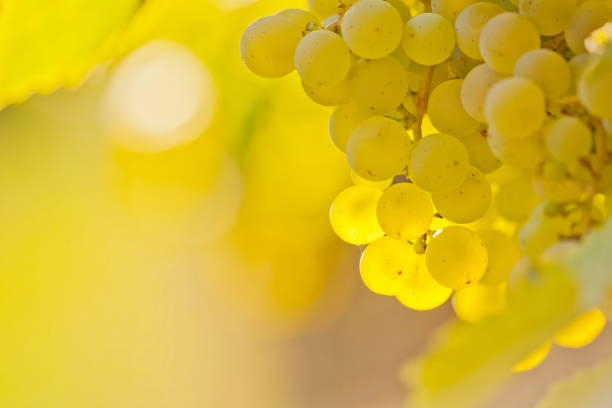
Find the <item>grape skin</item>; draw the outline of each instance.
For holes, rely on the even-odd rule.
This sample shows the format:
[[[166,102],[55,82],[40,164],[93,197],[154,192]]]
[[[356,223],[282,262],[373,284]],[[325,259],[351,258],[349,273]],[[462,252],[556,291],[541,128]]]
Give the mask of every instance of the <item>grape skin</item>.
[[[530,51],[522,55],[517,62],[514,69],[514,76],[529,79],[538,85],[544,92],[550,100],[554,100],[558,99],[569,91],[571,80],[571,72],[568,64],[562,56],[553,51],[545,49],[539,49]]]
[[[406,23],[402,45],[407,56],[417,63],[423,65],[436,65],[449,58],[453,51],[455,44],[455,36],[453,28],[449,21],[439,15],[431,13],[423,13],[414,17]]]
[[[489,91],[494,84],[507,77],[507,75],[498,73],[493,70],[486,64],[481,64],[473,69],[465,78],[461,91],[461,101],[467,113],[480,122],[486,123],[486,119],[484,113],[484,109],[486,97]]]
[[[360,245],[367,244],[383,236],[384,234],[377,221],[376,212],[377,203],[382,193],[379,189],[369,186],[360,185],[358,186],[352,186],[344,190],[337,195],[332,204],[330,210],[330,223],[337,236],[346,242],[355,245]]]
[[[409,183],[397,183],[385,190],[378,203],[377,210],[377,215],[379,224],[385,233],[394,238],[402,240],[413,240],[425,234],[431,223],[433,218],[433,207],[429,195],[425,192],[413,184]]]
[[[606,1],[591,0],[581,4],[573,14],[568,23],[564,33],[566,42],[573,53],[578,54],[586,52],[584,41],[593,31],[600,27],[612,18],[612,5]]]
[[[462,137],[461,141],[468,152],[471,165],[477,168],[485,174],[491,173],[501,167],[502,163],[492,152],[487,139],[487,134],[484,132],[477,131],[463,138]]]
[[[521,14],[531,19],[537,27],[541,35],[548,36],[552,36],[563,32],[570,20],[577,7],[577,0],[520,0],[519,5],[519,10]]]
[[[460,13],[455,22],[455,28],[458,46],[468,57],[482,61],[482,55],[480,51],[479,44],[480,35],[483,27],[493,17],[504,12],[504,9],[492,3],[478,2],[467,7]]]
[[[337,85],[347,77],[351,64],[351,60],[350,51],[340,36],[330,31],[324,30],[317,30],[306,35],[299,43],[295,51],[295,66],[305,84],[312,86],[329,87]]]
[[[332,114],[329,123],[329,129],[330,135],[334,143],[341,151],[345,152],[347,143],[352,132],[359,124],[373,115],[369,111],[365,110],[353,103],[348,103],[337,107]]]
[[[417,260],[417,267],[414,275],[409,281],[406,287],[396,296],[397,300],[405,306],[413,310],[422,311],[432,310],[442,305],[448,300],[452,293],[452,289],[446,287],[440,284],[432,278],[427,268],[424,256],[419,256]]]
[[[478,128],[479,123],[466,112],[461,101],[461,92],[464,81],[460,78],[443,82],[434,89],[430,96],[428,106],[428,113],[433,124],[441,133],[447,133],[459,138],[472,133]]]
[[[546,127],[544,136],[548,150],[552,156],[564,163],[571,166],[575,164],[579,158],[587,156],[591,149],[592,143],[592,137],[590,129],[578,119],[569,116],[565,116],[556,120]]]

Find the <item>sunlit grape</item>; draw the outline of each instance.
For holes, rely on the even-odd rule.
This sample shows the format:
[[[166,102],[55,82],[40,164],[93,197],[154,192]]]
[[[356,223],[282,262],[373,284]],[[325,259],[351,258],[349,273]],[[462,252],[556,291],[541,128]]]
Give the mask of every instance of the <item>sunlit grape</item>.
[[[460,96],[464,108],[467,113],[480,122],[486,122],[484,111],[486,96],[493,85],[507,76],[493,71],[487,64],[481,64],[473,69],[466,77],[463,83]]]
[[[555,52],[545,49],[539,49],[530,51],[522,55],[517,62],[514,68],[514,76],[528,79],[532,81],[540,87],[549,99],[554,100],[559,98],[567,93],[569,89],[571,81],[571,72],[568,64],[562,56]]]
[[[450,22],[442,16],[431,13],[424,13],[414,17],[406,23],[404,31],[403,43],[403,49],[410,58],[421,65],[436,65],[447,59],[453,51],[455,44],[455,37],[453,28]]]
[[[478,2],[467,7],[460,12],[455,22],[455,28],[458,46],[468,57],[478,60],[482,60],[482,56],[480,52],[479,43],[480,35],[483,27],[493,17],[504,12],[504,9],[495,4],[483,2]]]
[[[571,51],[576,54],[585,53],[586,49],[584,44],[585,40],[592,32],[606,23],[612,16],[612,5],[607,1],[590,0],[581,4],[572,15],[565,30],[565,40]]]
[[[541,35],[550,36],[563,32],[575,10],[577,6],[576,0],[519,0],[519,10],[521,14],[531,19],[537,27]]]
[[[345,151],[350,136],[352,132],[359,124],[373,115],[369,111],[365,110],[353,103],[348,103],[337,107],[331,116],[329,124],[329,131],[332,139],[336,145],[340,150]]]
[[[356,245],[361,245],[369,243],[384,235],[377,221],[376,212],[377,203],[382,193],[382,191],[374,187],[360,185],[350,187],[342,191],[333,201],[330,211],[330,223],[335,233],[344,241]]]
[[[534,189],[530,180],[526,177],[520,177],[504,184],[500,188],[495,197],[495,204],[500,214],[505,218],[511,221],[520,222],[527,220],[533,207],[540,201]]]
[[[435,280],[431,276],[427,268],[424,256],[420,255],[417,260],[417,267],[414,274],[408,282],[407,286],[396,296],[399,302],[411,309],[421,311],[431,310],[440,306],[448,300],[453,290],[441,285]]]
[[[433,208],[430,197],[427,193],[411,183],[397,183],[385,190],[378,203],[377,212],[379,224],[385,233],[392,237],[403,240],[413,240],[426,233],[431,223],[433,216]]]
[[[454,80],[446,81],[437,86],[430,95],[428,106],[428,114],[433,124],[440,132],[447,133],[460,138],[466,135],[473,133],[477,128],[479,123],[465,111],[461,101],[461,92],[464,81],[459,78]]]
[[[317,30],[307,34],[298,44],[295,50],[295,66],[303,81],[310,86],[329,87],[334,86],[338,84],[347,77],[351,63],[351,56],[348,48],[340,36],[330,31],[324,30]]]
[[[464,145],[469,155],[471,165],[477,168],[485,174],[491,173],[500,167],[502,163],[492,152],[487,139],[487,133],[476,131],[471,134],[466,136],[461,139],[462,144]]]

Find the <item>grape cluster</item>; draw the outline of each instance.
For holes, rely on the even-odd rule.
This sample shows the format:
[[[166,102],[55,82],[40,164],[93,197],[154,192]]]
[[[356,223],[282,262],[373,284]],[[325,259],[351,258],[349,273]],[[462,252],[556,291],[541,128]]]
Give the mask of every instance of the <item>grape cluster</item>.
[[[410,309],[427,310],[440,306],[452,295],[455,312],[462,320],[477,322],[504,309],[509,289],[529,264],[536,265],[559,244],[578,241],[592,229],[602,224],[612,209],[612,39],[612,0],[428,0],[309,0],[310,11],[291,9],[257,20],[246,29],[241,42],[241,54],[249,70],[264,77],[281,77],[297,69],[305,93],[318,104],[335,107],[328,126],[334,144],[346,154],[354,183],[335,198],[330,211],[331,226],[339,237],[350,244],[364,246],[359,270],[365,285],[375,293],[395,297]]]

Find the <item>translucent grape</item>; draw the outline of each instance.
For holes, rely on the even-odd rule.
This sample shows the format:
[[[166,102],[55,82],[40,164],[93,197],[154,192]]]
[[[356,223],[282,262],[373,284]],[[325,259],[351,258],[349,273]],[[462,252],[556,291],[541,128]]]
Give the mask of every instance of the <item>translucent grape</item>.
[[[479,124],[474,118],[467,114],[461,102],[461,92],[464,81],[461,79],[456,79],[443,82],[434,89],[430,96],[428,104],[428,112],[431,122],[440,132],[447,133],[460,138],[464,136],[472,133],[478,128]]]
[[[373,181],[367,180],[361,177],[351,169],[350,174],[351,180],[354,185],[362,185],[374,187],[382,191],[383,191],[390,186],[393,180],[392,178],[380,181]]]
[[[378,220],[379,224],[385,233],[394,238],[402,240],[413,240],[421,236],[426,233],[433,219],[433,208],[429,194],[410,183],[397,183],[385,190],[378,203],[377,212]]]
[[[358,186],[352,186],[339,193],[332,203],[330,211],[330,222],[334,231],[342,240],[351,244],[358,245],[368,244],[384,235],[377,221],[376,212],[377,203],[383,191],[373,187],[360,185]]]
[[[402,45],[406,55],[416,62],[422,65],[437,65],[449,58],[453,51],[455,44],[455,37],[453,28],[447,19],[439,15],[431,13],[423,13],[414,17],[406,23]]]
[[[338,106],[331,116],[329,124],[329,130],[332,140],[341,151],[345,151],[351,133],[358,125],[366,119],[372,116],[372,114],[353,103],[350,103]]]
[[[522,78],[507,78],[501,80],[493,85],[486,96],[484,110],[486,121],[502,136],[507,139],[513,139],[524,138],[534,134],[542,125],[546,117],[546,104],[544,95],[538,86],[530,80]]]
[[[520,0],[519,5],[519,10],[521,14],[531,19],[537,27],[541,35],[548,36],[552,36],[563,32],[575,10],[577,6],[577,0]]]
[[[466,77],[463,83],[460,96],[464,108],[467,113],[475,119],[485,124],[484,108],[486,97],[488,92],[494,84],[507,77],[507,75],[498,73],[494,71],[486,64],[481,64],[473,69]]]
[[[458,139],[446,134],[435,134],[424,138],[417,142],[412,151],[409,168],[412,179],[419,187],[427,191],[434,192],[441,192],[450,191],[458,187],[465,179],[469,170],[469,157],[467,151]]]
[[[427,268],[424,256],[419,256],[417,260],[417,267],[414,275],[409,281],[407,286],[396,297],[403,305],[413,310],[423,311],[435,309],[447,301],[453,290],[441,285],[432,278]]]
[[[507,286],[505,283],[494,285],[484,285],[480,283],[476,284],[466,288],[456,290],[452,298],[452,302],[455,313],[460,320],[470,323],[478,323],[487,318],[502,313],[506,307],[506,296]]]
[[[550,100],[555,100],[566,94],[569,90],[571,81],[571,72],[568,64],[561,55],[553,51],[546,49],[539,49],[530,51],[522,55],[517,62],[514,69],[514,76],[529,79],[539,86]]]
[[[478,0],[431,0],[431,6],[432,12],[440,15],[444,17],[451,22],[454,22],[455,20],[461,12],[463,10],[471,4],[476,2]]]
[[[358,62],[348,78],[349,90],[350,99],[358,105],[367,110],[375,114],[380,114],[387,113],[395,109],[401,104],[405,97],[408,90],[408,81],[405,70],[399,62],[390,56],[385,58],[374,60],[362,60]]]
[[[455,22],[455,28],[458,46],[468,57],[478,60],[483,60],[482,56],[480,52],[479,43],[480,35],[483,27],[493,17],[504,12],[504,9],[492,3],[478,2],[467,7],[459,14]]]
[[[581,157],[585,157],[589,154],[592,144],[592,138],[590,129],[582,122],[574,117],[568,116],[564,116],[556,120],[546,127],[544,134],[548,150],[553,157],[568,165],[573,165]]]
[[[488,253],[488,265],[485,273],[480,281],[483,284],[494,285],[507,282],[513,267],[521,257],[521,252],[515,240],[510,236],[503,232],[489,228],[480,230],[479,229],[478,233],[485,243]]]
[[[509,140],[503,137],[493,128],[489,126],[488,133],[488,142],[492,152],[497,157],[504,163],[524,170],[531,171],[546,158],[547,154],[545,146],[541,136],[539,132],[532,136],[520,139]]]
[[[276,15],[282,16],[293,22],[299,30],[305,30],[309,23],[320,23],[319,19],[312,13],[308,11],[300,9],[294,8],[279,11]]]
[[[452,222],[462,224],[473,222],[484,215],[490,206],[492,193],[490,185],[487,179],[478,169],[471,167],[466,178],[458,188],[449,192],[439,193],[432,193],[432,199],[435,207],[442,216]]]
[[[320,17],[325,18],[337,13],[338,11],[339,0],[308,0],[308,8],[314,13]]]
[[[330,87],[338,84],[347,77],[351,64],[351,60],[350,51],[340,36],[328,30],[318,30],[308,33],[299,43],[295,51],[295,66],[303,81],[307,84],[313,86]]]
[[[516,13],[507,12],[499,14],[489,20],[482,29],[479,41],[479,48],[484,61],[493,69],[498,72],[508,74],[512,73],[516,62],[522,54],[528,51],[540,48],[540,36],[538,31],[534,24],[527,18]]]
[[[485,174],[491,173],[500,167],[502,163],[492,152],[487,140],[487,133],[476,131],[469,135],[462,138],[461,141],[465,147],[469,155],[471,165],[477,168]]]
[[[411,140],[402,125],[393,119],[377,116],[365,120],[354,129],[349,139],[346,151],[349,163],[354,171],[363,178],[370,180],[383,180],[394,176],[400,173],[408,163],[411,147]]]
[[[426,261],[428,269],[434,279],[444,286],[454,289],[460,289],[477,283],[485,272],[488,260],[487,250],[483,241],[478,235],[469,229],[461,226],[450,226],[437,232],[428,244],[426,251]]]
[[[410,281],[415,275],[417,266],[417,256],[411,245],[407,242],[394,239],[390,237],[382,237],[370,244],[363,252],[360,262],[360,271],[361,277],[365,285],[373,292],[381,295],[392,296],[397,295],[407,288]]]
[[[585,40],[592,32],[606,23],[612,16],[612,6],[609,2],[592,0],[582,3],[573,14],[570,19],[565,30],[565,40],[571,51],[576,54],[585,53],[586,49],[584,44]]]
[[[551,347],[551,342],[547,342],[542,346],[538,348],[523,359],[514,366],[513,365],[512,371],[517,372],[523,372],[528,371],[534,368],[540,364],[545,359],[549,352]]]
[[[357,55],[363,58],[374,59],[390,55],[397,48],[402,38],[403,30],[403,22],[397,10],[390,4],[382,0],[361,0],[348,9],[342,20],[342,35],[349,48]]]
[[[604,329],[606,322],[606,318],[600,309],[596,308],[588,312],[577,317],[564,328],[557,333],[554,338],[555,343],[561,346],[571,348],[578,348],[583,347],[591,343]]]
[[[578,85],[578,95],[581,101],[590,113],[597,116],[605,118],[612,118],[612,52],[608,52],[600,56],[590,64],[583,72]]]
[[[302,87],[307,96],[316,103],[326,106],[335,106],[347,103],[349,96],[348,84],[346,80],[339,82],[339,84],[329,87],[312,86],[305,84],[302,80]]]
[[[537,195],[530,180],[526,177],[520,177],[502,185],[495,196],[495,204],[500,215],[510,221],[523,222],[528,219],[533,208],[540,200]]]

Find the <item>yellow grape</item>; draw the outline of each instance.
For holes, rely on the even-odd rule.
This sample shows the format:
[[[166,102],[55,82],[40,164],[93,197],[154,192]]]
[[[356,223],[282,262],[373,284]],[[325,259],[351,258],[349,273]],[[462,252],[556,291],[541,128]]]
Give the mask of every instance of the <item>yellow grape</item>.
[[[451,22],[454,22],[462,10],[479,0],[431,0],[431,6],[432,12],[440,15],[444,17]]]
[[[507,284],[503,283],[495,285],[485,285],[477,282],[475,285],[455,291],[452,298],[452,303],[455,313],[460,320],[470,323],[478,323],[487,318],[493,316],[498,315],[506,309],[506,300]]]
[[[484,112],[487,123],[506,139],[516,139],[528,137],[539,130],[547,116],[546,111],[546,103],[544,95],[538,86],[528,79],[514,77],[503,79],[493,85],[486,96]]]
[[[325,18],[333,15],[338,13],[338,8],[340,1],[338,0],[308,0],[308,6],[310,10],[321,18]]]
[[[351,167],[358,175],[366,179],[378,181],[387,179],[400,173],[408,163],[410,158],[411,140],[403,126],[398,122],[392,119],[380,116],[376,116],[365,120],[354,129],[349,139],[346,151],[348,160]]]
[[[489,127],[488,132],[488,143],[494,155],[507,164],[524,170],[531,171],[546,158],[547,154],[546,149],[539,132],[530,137],[521,139],[509,140],[500,135],[493,127]]]
[[[332,140],[340,150],[344,152],[350,136],[353,130],[362,122],[366,119],[372,116],[372,114],[353,103],[348,103],[337,107],[331,116],[329,124],[329,130]]]
[[[463,83],[460,95],[463,106],[466,112],[475,119],[482,123],[486,122],[484,111],[486,97],[492,86],[501,80],[507,77],[507,75],[498,73],[493,70],[486,64],[481,64],[468,73]]]
[[[584,71],[581,76],[578,86],[578,95],[580,100],[590,113],[599,117],[612,119],[612,52],[608,52],[600,56],[591,63]]]
[[[381,59],[371,60],[362,60],[358,62],[348,78],[349,90],[349,94],[351,101],[374,114],[382,114],[387,113],[397,108],[403,101],[408,91],[408,81],[405,70],[401,64],[392,57],[385,57]]]
[[[500,167],[502,163],[492,152],[487,139],[487,133],[485,132],[476,131],[469,135],[462,138],[461,141],[465,147],[469,155],[471,165],[477,168],[485,174],[491,173]]]
[[[478,2],[467,7],[460,13],[455,21],[455,28],[458,46],[467,56],[476,60],[483,60],[482,56],[480,52],[479,43],[480,35],[483,27],[493,17],[504,12],[504,9],[495,4],[482,2]]]
[[[376,213],[377,203],[383,192],[374,187],[360,185],[358,186],[352,186],[342,191],[333,201],[330,211],[330,223],[335,233],[345,242],[356,245],[360,245],[367,244],[383,236],[383,232],[380,227],[377,220]]]
[[[553,51],[546,49],[539,49],[530,51],[522,55],[517,62],[514,69],[514,76],[529,79],[539,86],[544,92],[549,99],[553,100],[557,99],[566,94],[569,90],[571,82],[571,72],[568,64],[561,55]]]
[[[365,285],[373,292],[381,295],[390,296],[395,296],[402,292],[408,286],[410,281],[415,274],[417,266],[417,256],[411,244],[405,241],[401,241],[390,237],[385,236],[376,240],[366,247],[361,257],[360,264],[360,275]]]
[[[515,240],[509,235],[503,232],[489,228],[477,231],[479,235],[483,240],[487,248],[489,259],[487,269],[480,282],[482,284],[493,285],[508,282],[513,266],[518,262],[521,257],[521,252]]]
[[[512,74],[516,62],[522,54],[528,51],[540,48],[540,35],[534,24],[527,18],[516,13],[508,12],[499,14],[489,20],[482,29],[479,41],[479,48],[484,61],[493,69],[498,72],[508,74]]]
[[[390,54],[397,48],[402,38],[403,28],[403,21],[397,10],[387,2],[382,0],[361,0],[348,9],[342,20],[342,35],[349,48],[357,55],[363,58],[374,59],[381,58]]]
[[[414,275],[409,281],[407,286],[396,296],[399,302],[410,309],[420,311],[425,311],[434,309],[446,302],[452,293],[452,289],[446,287],[441,285],[432,278],[427,268],[424,256],[420,255],[417,260],[417,267]]]
[[[545,359],[549,352],[551,347],[551,342],[547,342],[542,346],[538,348],[523,359],[514,366],[513,365],[512,371],[517,372],[523,372],[531,370],[537,366]]]
[[[536,171],[533,177],[533,185],[537,194],[543,199],[555,202],[569,202],[579,200],[584,192],[584,188],[568,174],[566,169],[560,162],[556,162],[551,160],[547,160],[542,167],[545,169],[547,165],[552,165],[553,168],[546,174],[541,167]]]
[[[386,189],[379,200],[377,209],[378,223],[386,234],[394,238],[402,240],[413,240],[421,236],[426,233],[433,219],[433,208],[429,194],[410,183],[397,183]]]
[[[548,150],[553,157],[568,165],[576,163],[579,158],[588,156],[592,145],[592,137],[590,129],[582,122],[577,118],[569,116],[560,117],[545,128],[544,135]]]
[[[402,45],[406,55],[416,62],[422,65],[437,65],[449,58],[453,51],[455,44],[455,37],[453,28],[450,22],[442,16],[431,13],[423,13],[414,17],[406,23]]]
[[[561,346],[571,348],[578,348],[583,347],[591,343],[604,329],[606,322],[606,318],[600,309],[596,308],[588,312],[577,317],[564,328],[557,333],[554,338],[555,343]]]
[[[459,138],[472,133],[478,128],[479,123],[465,111],[461,101],[461,92],[464,81],[460,78],[443,82],[434,89],[430,96],[428,103],[428,114],[433,125],[442,133],[447,133]]]
[[[568,63],[571,71],[572,78],[570,88],[570,93],[575,93],[577,89],[578,84],[582,74],[590,62],[591,60],[591,55],[587,53],[583,53],[574,56]]]
[[[442,216],[452,222],[459,224],[464,224],[472,222],[483,216],[487,211],[490,205],[492,196],[491,187],[487,179],[478,169],[471,167],[466,178],[458,188],[449,192],[439,193],[432,193],[431,196],[435,207]]]
[[[477,283],[482,277],[485,272],[488,260],[487,250],[485,244],[479,236],[468,228],[460,226],[450,226],[437,232],[428,244],[425,255],[428,269],[434,279],[443,285],[452,289],[460,289]]]
[[[540,200],[534,189],[530,179],[526,177],[520,177],[501,185],[495,197],[495,204],[500,215],[510,221],[519,222],[523,222],[527,220],[534,206],[538,204]]]
[[[279,11],[276,15],[282,16],[292,21],[296,25],[298,29],[302,30],[302,31],[306,29],[309,23],[313,23],[317,24],[321,22],[314,14],[308,11],[300,9],[292,8]]]
[[[531,19],[537,27],[541,35],[546,36],[552,36],[563,32],[570,20],[577,7],[577,0],[520,0],[519,5],[519,10],[521,14]]]
[[[435,134],[426,137],[418,141],[413,148],[410,158],[409,173],[416,185],[425,190],[431,192],[441,192],[450,191],[460,186],[466,178],[469,171],[469,156],[465,148],[458,139],[446,134]]]
[[[361,177],[351,169],[350,174],[351,180],[354,185],[364,185],[374,187],[380,190],[384,190],[391,185],[394,179],[390,178],[385,180],[379,181],[373,181],[367,180]]]
[[[303,81],[307,84],[313,86],[330,87],[338,84],[347,77],[351,64],[351,60],[350,51],[340,36],[328,30],[318,30],[308,33],[299,43],[295,51],[295,66]]]
[[[347,103],[349,97],[348,95],[349,91],[347,81],[343,80],[339,84],[329,87],[312,86],[305,84],[302,80],[302,87],[307,96],[316,103],[326,106],[335,106]]]
[[[576,54],[585,53],[586,49],[584,43],[586,38],[595,30],[602,26],[612,18],[612,4],[607,1],[600,1],[592,0],[585,2],[578,7],[571,17],[565,30],[565,40],[571,51]]]
[[[404,23],[412,17],[411,9],[417,4],[411,0],[407,2],[404,0],[386,0],[389,4],[395,8],[399,14],[401,18],[403,23]]]

